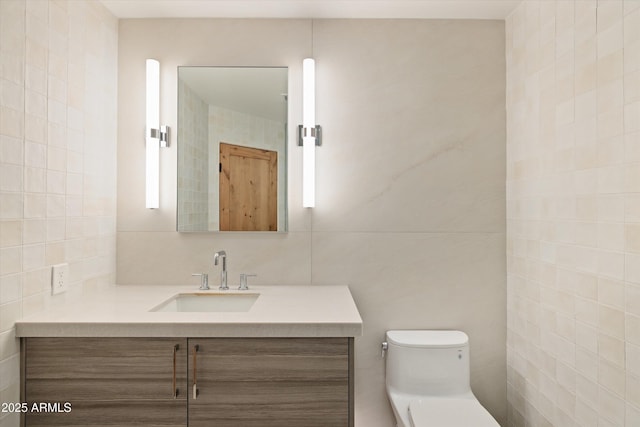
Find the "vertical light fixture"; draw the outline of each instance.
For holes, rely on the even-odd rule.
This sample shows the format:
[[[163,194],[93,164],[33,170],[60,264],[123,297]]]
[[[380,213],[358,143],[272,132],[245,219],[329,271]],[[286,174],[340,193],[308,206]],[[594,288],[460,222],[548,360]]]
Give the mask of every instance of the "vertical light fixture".
[[[159,155],[160,147],[168,147],[169,143],[169,126],[160,126],[159,112],[160,108],[160,93],[159,61],[152,59],[146,59],[146,130],[145,134],[146,146],[146,208],[153,209],[159,208],[159,165],[160,157]]]
[[[303,148],[303,207],[315,207],[315,147],[321,145],[321,127],[315,124],[315,61],[311,58],[307,58],[303,60],[303,124],[299,126],[298,142]]]

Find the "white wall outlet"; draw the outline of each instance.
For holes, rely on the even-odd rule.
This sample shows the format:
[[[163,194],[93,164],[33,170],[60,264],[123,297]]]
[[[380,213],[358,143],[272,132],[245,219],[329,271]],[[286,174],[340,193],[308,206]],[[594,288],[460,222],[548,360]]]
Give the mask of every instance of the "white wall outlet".
[[[68,285],[69,267],[67,263],[52,265],[52,278],[51,283],[52,295],[62,293],[66,291]]]

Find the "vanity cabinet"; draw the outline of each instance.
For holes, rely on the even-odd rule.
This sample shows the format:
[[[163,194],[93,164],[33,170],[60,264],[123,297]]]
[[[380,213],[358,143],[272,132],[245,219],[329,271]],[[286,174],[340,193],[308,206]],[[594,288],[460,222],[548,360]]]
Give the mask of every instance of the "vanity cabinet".
[[[27,411],[22,418],[23,426],[112,426],[271,427],[346,427],[353,426],[353,338],[50,338],[30,337],[22,339],[22,402],[71,402],[72,408],[69,413]]]
[[[345,427],[351,425],[352,414],[350,391],[350,364],[351,344],[348,338],[206,338],[189,340],[189,384],[192,388],[189,398],[189,427],[275,427],[290,426],[319,427]]]
[[[187,425],[187,338],[41,338],[22,338],[22,401],[28,403],[30,409],[22,414],[23,426],[168,426],[183,427]],[[53,403],[39,411],[31,410],[34,403],[39,410],[40,403]],[[71,403],[70,411],[65,412],[65,402]]]

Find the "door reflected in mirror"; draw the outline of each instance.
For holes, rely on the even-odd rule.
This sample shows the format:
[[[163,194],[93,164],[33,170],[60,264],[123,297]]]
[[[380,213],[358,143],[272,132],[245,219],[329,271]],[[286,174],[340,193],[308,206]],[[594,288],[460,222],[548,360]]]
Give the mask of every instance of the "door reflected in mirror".
[[[178,67],[178,153],[177,230],[181,232],[224,231],[286,231],[287,219],[286,193],[287,97],[288,71],[287,67]]]
[[[219,201],[220,231],[277,231],[277,162],[278,156],[276,151],[220,143],[220,176]]]

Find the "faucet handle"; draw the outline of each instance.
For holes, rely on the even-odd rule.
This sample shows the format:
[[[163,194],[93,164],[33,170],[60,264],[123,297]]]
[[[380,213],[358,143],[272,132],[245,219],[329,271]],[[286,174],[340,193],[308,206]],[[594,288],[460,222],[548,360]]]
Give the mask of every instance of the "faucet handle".
[[[208,274],[206,273],[192,273],[192,276],[199,276],[201,277],[200,290],[208,290],[210,289],[208,283]]]
[[[247,290],[249,289],[247,281],[248,281],[248,277],[257,277],[257,274],[249,273],[241,273],[240,276],[240,285],[238,289],[241,290]]]

